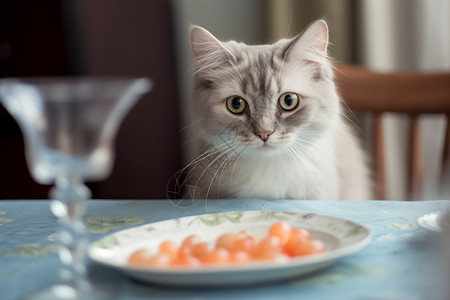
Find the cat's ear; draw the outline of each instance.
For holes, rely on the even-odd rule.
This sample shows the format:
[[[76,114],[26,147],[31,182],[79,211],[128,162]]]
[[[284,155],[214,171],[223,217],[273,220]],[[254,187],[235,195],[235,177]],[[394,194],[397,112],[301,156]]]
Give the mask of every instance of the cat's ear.
[[[307,61],[321,64],[327,61],[328,33],[328,28],[327,23],[323,20],[317,20],[309,25],[299,36],[295,38],[288,49],[286,53],[286,58],[289,60],[305,60]]]
[[[203,28],[198,26],[192,26],[190,34],[190,42],[192,51],[197,63],[198,71],[204,70],[210,68],[214,69],[215,67],[219,67],[225,64],[230,62],[232,55],[222,44],[217,38],[213,36],[210,32]]]

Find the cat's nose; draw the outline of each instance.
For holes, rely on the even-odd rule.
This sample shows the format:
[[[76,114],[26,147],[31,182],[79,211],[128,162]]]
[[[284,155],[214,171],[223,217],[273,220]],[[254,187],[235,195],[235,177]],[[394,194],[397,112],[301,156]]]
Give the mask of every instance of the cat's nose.
[[[263,142],[266,142],[271,134],[274,132],[271,131],[266,131],[264,132],[260,132],[255,134],[258,135]]]

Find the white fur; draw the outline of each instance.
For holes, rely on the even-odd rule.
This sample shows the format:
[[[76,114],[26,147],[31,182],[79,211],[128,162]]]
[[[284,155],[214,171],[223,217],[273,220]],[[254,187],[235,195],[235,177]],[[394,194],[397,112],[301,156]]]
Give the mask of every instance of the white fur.
[[[197,63],[196,82],[200,84],[203,79],[216,83],[214,91],[199,87],[195,92],[193,105],[198,113],[201,139],[209,146],[188,167],[186,182],[187,196],[197,198],[268,198],[307,199],[356,199],[363,200],[372,198],[372,189],[369,171],[365,162],[365,156],[350,128],[344,121],[341,103],[333,81],[333,71],[326,54],[328,31],[325,21],[316,21],[295,40],[282,40],[273,45],[249,46],[232,41],[223,43],[202,28],[194,27],[191,33],[191,44]],[[282,65],[280,74],[269,74],[279,80],[268,83],[264,94],[242,90],[244,76],[241,72],[249,67],[244,61],[237,67],[237,56],[243,50],[250,57],[279,50],[286,46],[290,46],[285,57],[279,58]],[[227,97],[238,95],[246,100],[257,130],[273,132],[267,141],[261,141],[257,132],[245,125],[249,116],[230,114],[225,105]],[[302,96],[299,106],[293,112],[279,112],[278,101],[280,93],[292,92]],[[281,124],[279,117],[286,121],[291,116],[299,118],[296,127]],[[320,79],[313,78],[320,71]],[[266,97],[263,101],[257,97]]]

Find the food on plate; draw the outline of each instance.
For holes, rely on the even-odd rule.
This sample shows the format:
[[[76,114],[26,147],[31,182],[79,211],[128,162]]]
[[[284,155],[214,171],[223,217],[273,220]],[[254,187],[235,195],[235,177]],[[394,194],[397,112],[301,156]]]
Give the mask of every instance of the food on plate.
[[[259,238],[254,237],[250,232],[246,230],[233,233],[227,233],[218,237],[214,244],[210,244],[200,240],[197,235],[193,235],[187,236],[179,246],[169,240],[163,241],[159,246],[157,254],[145,249],[139,249],[135,251],[129,256],[128,261],[129,265],[164,267],[176,267],[180,266],[189,267],[199,267],[207,265],[220,265],[244,263],[252,261],[271,261],[286,260],[291,258],[320,253],[325,251],[324,243],[319,240],[312,239],[308,231],[302,228],[292,227],[288,224],[280,221],[275,223],[270,227],[267,235],[263,237]]]

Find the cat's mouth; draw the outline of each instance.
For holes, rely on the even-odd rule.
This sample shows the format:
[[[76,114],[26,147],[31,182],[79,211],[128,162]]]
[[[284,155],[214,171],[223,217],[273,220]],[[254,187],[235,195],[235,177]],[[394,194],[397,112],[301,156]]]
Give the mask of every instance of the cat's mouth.
[[[261,146],[260,144],[260,148],[267,149],[276,148],[272,145],[267,143],[268,142],[263,142]]]
[[[267,142],[264,142],[262,143],[258,146],[257,145],[257,149],[261,150],[262,151],[269,151],[277,148],[273,145]]]
[[[272,143],[264,142],[259,142],[261,143],[256,143],[248,144],[247,148],[248,147],[254,151],[263,153],[265,152],[269,152],[274,150],[278,147]]]

